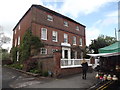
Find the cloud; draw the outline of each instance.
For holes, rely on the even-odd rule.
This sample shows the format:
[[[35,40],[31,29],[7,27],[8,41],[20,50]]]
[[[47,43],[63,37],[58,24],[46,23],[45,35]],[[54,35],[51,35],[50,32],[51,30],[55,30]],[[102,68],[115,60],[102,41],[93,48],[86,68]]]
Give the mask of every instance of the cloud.
[[[84,14],[86,15],[97,11],[102,7],[106,5],[106,4],[110,2],[114,2],[118,0],[64,0],[64,3],[60,9],[60,13],[61,12],[64,14],[68,14],[75,18],[77,18],[81,12],[81,14]]]
[[[100,30],[98,28],[94,27],[89,27],[91,28],[86,28],[86,44],[88,47],[91,42],[91,40],[96,39],[100,34]]]
[[[6,45],[3,45],[4,48],[7,48],[12,46],[12,30],[16,24],[24,14],[30,7],[32,4],[38,4],[43,5],[43,3],[39,0],[1,0],[0,5],[0,13],[1,11],[0,16],[0,26],[4,27],[3,28],[3,31],[5,35],[11,38],[11,43]]]

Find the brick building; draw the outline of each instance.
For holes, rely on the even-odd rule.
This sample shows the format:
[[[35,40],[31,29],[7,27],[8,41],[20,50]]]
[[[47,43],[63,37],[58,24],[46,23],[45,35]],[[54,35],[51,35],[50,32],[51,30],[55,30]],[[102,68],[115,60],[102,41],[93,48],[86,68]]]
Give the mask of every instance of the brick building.
[[[84,48],[86,45],[85,30],[85,26],[67,17],[49,9],[44,7],[40,5],[32,5],[29,9],[20,20],[14,28],[13,31],[13,47],[19,46],[20,43],[24,34],[28,28],[31,28],[32,34],[39,37],[41,40],[41,41],[45,43],[45,47],[40,49],[40,52],[39,57],[46,57],[51,55],[53,56],[53,62],[57,61],[56,62],[56,66],[60,69],[61,72],[65,71],[65,73],[67,69],[70,69],[69,72],[71,72],[71,70],[70,68],[73,67],[72,70],[75,69],[76,71],[76,73],[79,72],[80,62],[80,59],[82,59],[83,53],[77,48]],[[66,68],[66,70],[61,71],[63,69],[64,69]],[[54,72],[54,70],[50,70],[50,71]],[[62,52],[56,52],[56,51],[60,51]],[[47,67],[48,71],[49,69],[49,67]],[[50,61],[51,63],[52,61],[52,60]],[[79,71],[76,70],[77,69],[79,70]],[[55,65],[53,68],[54,69]],[[49,66],[48,64],[47,66]]]

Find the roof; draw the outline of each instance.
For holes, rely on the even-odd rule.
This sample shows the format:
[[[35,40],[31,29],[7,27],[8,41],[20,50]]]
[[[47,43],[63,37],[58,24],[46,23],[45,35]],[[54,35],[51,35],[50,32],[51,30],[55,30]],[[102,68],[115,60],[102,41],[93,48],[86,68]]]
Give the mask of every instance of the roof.
[[[43,10],[47,12],[51,13],[59,17],[61,17],[73,22],[80,25],[84,27],[85,27],[87,26],[83,25],[76,21],[72,19],[61,14],[47,8],[40,5],[37,5],[33,4],[29,9],[23,16],[16,25],[13,30],[18,26],[21,21],[25,16],[26,14],[27,16],[27,13],[32,9],[30,8],[35,7],[41,10]]]
[[[120,53],[101,53],[97,54],[86,54],[93,57],[99,57],[97,56],[105,57],[116,56],[120,55]]]
[[[99,53],[119,53],[120,51],[120,41],[119,41],[115,43],[110,45],[103,48],[101,48],[99,49]]]

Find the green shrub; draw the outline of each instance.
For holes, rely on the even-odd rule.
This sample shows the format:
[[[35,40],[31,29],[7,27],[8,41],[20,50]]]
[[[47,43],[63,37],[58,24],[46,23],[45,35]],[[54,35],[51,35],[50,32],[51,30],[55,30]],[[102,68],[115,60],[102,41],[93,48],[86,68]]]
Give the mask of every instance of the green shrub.
[[[8,66],[11,67],[22,70],[23,68],[23,64],[12,64]]]
[[[41,71],[37,69],[31,69],[30,72],[33,73],[37,74],[41,74]]]
[[[48,75],[48,71],[44,71],[42,74],[42,76],[43,76],[47,77]]]

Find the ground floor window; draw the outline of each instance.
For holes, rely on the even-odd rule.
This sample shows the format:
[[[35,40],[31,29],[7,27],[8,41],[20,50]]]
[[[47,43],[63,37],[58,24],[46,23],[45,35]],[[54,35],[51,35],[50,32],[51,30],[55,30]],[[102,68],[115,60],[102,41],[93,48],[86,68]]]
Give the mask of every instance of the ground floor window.
[[[45,48],[41,48],[41,49],[40,53],[43,54],[47,54],[47,49]]]

